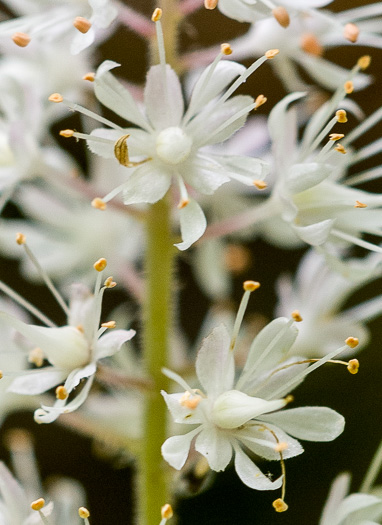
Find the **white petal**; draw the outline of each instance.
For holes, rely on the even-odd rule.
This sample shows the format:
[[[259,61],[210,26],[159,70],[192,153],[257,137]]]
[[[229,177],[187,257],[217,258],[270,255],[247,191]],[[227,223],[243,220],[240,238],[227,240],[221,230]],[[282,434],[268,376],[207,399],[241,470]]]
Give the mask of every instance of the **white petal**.
[[[293,229],[298,236],[305,242],[313,246],[319,246],[326,242],[335,223],[335,220],[327,219],[320,222],[306,226],[298,226],[292,225]]]
[[[282,144],[285,139],[284,135],[289,132],[286,124],[287,120],[288,108],[289,104],[305,96],[306,94],[302,92],[297,92],[288,95],[275,105],[269,115],[268,122],[268,127],[270,135],[272,139],[275,143],[281,142]]]
[[[331,409],[326,407],[301,407],[299,408],[280,411],[276,413],[262,417],[263,421],[268,421],[278,426],[293,436],[308,441],[332,441],[343,432],[345,423],[343,416]]]
[[[273,490],[281,487],[282,483],[282,476],[273,482],[266,476],[260,470],[239,447],[235,447],[235,468],[239,477],[244,484],[256,490]]]
[[[354,525],[359,525],[363,524],[363,520],[371,520],[375,518],[380,518],[382,515],[382,501],[377,497],[367,494],[352,494],[346,498],[339,507],[335,516],[336,520],[336,524],[341,525],[345,524]]]
[[[118,130],[101,128],[98,128],[93,130],[90,134],[91,136],[104,138],[109,140],[113,142],[107,143],[99,142],[95,140],[90,139],[86,141],[88,147],[91,152],[100,156],[104,158],[113,158],[117,161],[115,158],[114,149],[114,143],[121,137],[122,133]]]
[[[153,162],[149,161],[135,169],[128,179],[123,188],[123,200],[125,204],[148,203],[154,203],[161,199],[166,193],[171,183],[171,177],[166,171],[159,168]]]
[[[319,525],[334,525],[334,520],[339,506],[348,493],[350,488],[350,483],[351,479],[349,473],[343,473],[336,477],[336,478],[332,484],[328,498],[325,504]]]
[[[225,435],[214,426],[207,427],[209,428],[204,428],[197,438],[195,444],[195,449],[206,458],[211,469],[215,471],[224,471],[232,457],[232,446],[226,435]]]
[[[54,367],[47,367],[43,369],[26,372],[25,375],[21,375],[14,379],[8,389],[9,392],[12,392],[25,395],[36,395],[47,391],[64,381],[67,375],[67,371],[59,370]]]
[[[204,213],[198,203],[191,198],[186,206],[179,210],[181,235],[182,237],[182,242],[174,245],[180,250],[183,251],[187,249],[202,236],[207,226],[207,222]]]
[[[203,341],[197,356],[195,365],[198,378],[203,388],[210,397],[215,398],[223,392],[232,388],[234,376],[234,364],[232,352],[229,352],[230,340],[230,336],[224,325],[220,325],[213,330]]]
[[[202,418],[199,417],[200,415],[198,411],[199,410],[191,409],[181,403],[184,393],[169,394],[162,390],[161,393],[164,398],[171,415],[176,423],[189,424],[199,424],[202,422]]]
[[[199,427],[184,435],[178,436],[174,436],[167,439],[163,444],[161,450],[163,458],[174,468],[178,470],[182,468],[186,461],[188,456],[191,443],[194,437],[201,431],[201,427]]]
[[[332,166],[319,163],[305,163],[301,164],[294,164],[288,171],[286,178],[286,186],[291,194],[302,192],[318,184],[328,177],[333,170]]]
[[[175,126],[179,126],[184,110],[184,104],[181,86],[178,77],[172,68],[168,65],[166,65],[165,73],[161,65],[152,66],[147,75],[147,79],[144,93],[144,97],[147,116],[155,129],[161,130],[167,127]]]
[[[86,367],[79,369],[73,370],[69,375],[65,382],[64,386],[68,393],[69,393],[79,384],[82,379],[87,378],[95,374],[96,370],[96,363],[89,363]]]
[[[136,333],[134,330],[114,330],[107,333],[99,338],[96,344],[95,355],[96,360],[109,356],[113,355],[120,350],[121,346],[126,342],[132,339]]]
[[[226,60],[218,63],[212,75],[206,84],[206,78],[210,75],[211,66],[207,67],[200,76],[193,89],[191,98],[187,114],[190,119],[212,100],[231,84],[233,80],[245,71],[245,67],[233,61]]]
[[[109,71],[121,64],[111,61],[104,61],[99,67],[96,74],[94,84],[95,93],[99,101],[118,115],[124,118],[128,121],[141,127],[146,130],[148,126],[144,117],[139,110],[133,98],[129,92]]]
[[[230,181],[228,176],[224,173],[224,169],[214,159],[206,157],[201,157],[197,156],[195,160],[185,165],[184,169],[182,171],[182,176],[185,182],[201,193],[208,195],[212,194],[223,184]]]

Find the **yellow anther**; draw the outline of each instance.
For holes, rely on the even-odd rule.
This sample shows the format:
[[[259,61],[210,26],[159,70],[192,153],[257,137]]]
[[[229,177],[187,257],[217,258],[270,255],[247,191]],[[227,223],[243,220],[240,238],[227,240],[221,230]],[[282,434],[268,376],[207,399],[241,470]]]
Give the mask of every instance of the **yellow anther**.
[[[106,268],[107,264],[107,260],[105,258],[101,258],[95,262],[93,266],[96,271],[100,272],[104,270]]]
[[[63,98],[61,94],[57,93],[54,93],[49,96],[48,100],[52,102],[59,103],[63,101]]]
[[[38,511],[42,509],[43,508],[45,504],[45,500],[42,498],[40,498],[32,502],[30,506],[32,510]]]
[[[76,326],[76,328],[79,332],[84,333],[84,328],[82,324],[80,324]]]
[[[90,29],[92,25],[92,24],[88,19],[79,16],[75,18],[73,22],[73,26],[80,32],[84,34],[86,34]]]
[[[231,47],[230,44],[226,43],[222,43],[224,44],[221,44],[221,53],[224,55],[228,56],[232,54],[233,52]]]
[[[59,133],[59,135],[65,137],[65,138],[69,138],[73,137],[74,134],[74,130],[70,129],[64,129],[66,130],[61,130]]]
[[[334,133],[329,135],[329,140],[334,141],[336,141],[341,139],[346,135],[342,134],[340,134]]]
[[[253,183],[255,187],[259,190],[263,190],[267,188],[268,186],[266,182],[262,180],[254,180]]]
[[[249,268],[251,261],[251,254],[250,250],[246,247],[238,244],[228,244],[224,251],[224,262],[226,267],[231,273],[239,275]]]
[[[357,374],[359,369],[359,362],[357,359],[353,359],[351,360],[350,360],[347,367],[348,371],[352,374]]]
[[[361,202],[357,200],[356,199],[356,203],[354,207],[357,208],[366,208],[367,206],[367,204]]]
[[[104,323],[103,324],[102,322],[101,327],[103,327],[107,328],[112,329],[116,327],[116,322],[114,321],[109,321]]]
[[[162,16],[162,9],[160,8],[156,8],[153,13],[151,19],[154,22],[156,22],[160,20]]]
[[[21,32],[17,32],[12,35],[12,39],[15,44],[20,47],[27,47],[31,40],[31,37],[26,33]]]
[[[195,394],[196,395],[191,395],[191,393],[187,391],[182,395],[182,396],[179,401],[180,405],[190,409],[193,410],[198,406],[202,399],[203,398],[199,395]]]
[[[351,42],[354,43],[357,41],[360,31],[357,25],[353,23],[349,23],[345,25],[343,33],[344,37]]]
[[[284,399],[286,403],[287,404],[288,404],[294,401],[294,396],[292,395],[287,395]]]
[[[44,360],[44,354],[42,349],[38,347],[36,347],[29,352],[28,357],[28,362],[33,364],[38,367],[42,367]]]
[[[115,143],[114,148],[114,152],[115,156],[121,165],[128,167],[129,167],[133,164],[130,163],[128,151],[127,140],[130,136],[131,135],[127,134],[119,138]]]
[[[261,95],[258,95],[255,101],[255,105],[254,110],[258,110],[256,109],[266,103],[267,99],[264,95],[260,94]]]
[[[170,504],[165,504],[161,509],[161,515],[162,519],[170,519],[172,516],[173,518],[173,510]]]
[[[198,479],[200,479],[204,478],[209,471],[210,469],[208,462],[204,456],[200,456],[197,460],[193,471],[194,476]]]
[[[204,5],[206,9],[212,10],[216,8],[218,4],[218,0],[204,0]]]
[[[118,284],[114,281],[112,275],[105,280],[104,285],[107,288],[112,288],[116,286]]]
[[[277,452],[281,452],[288,449],[288,443],[284,442],[280,442],[275,445],[274,450]]]
[[[246,291],[252,292],[256,290],[260,287],[260,283],[255,281],[249,280],[248,280],[243,283],[243,289]]]
[[[344,87],[345,91],[347,94],[351,94],[354,90],[354,86],[353,82],[349,80],[350,81],[345,82]]]
[[[295,322],[302,322],[303,318],[301,316],[299,311],[298,310],[294,310],[291,314],[291,316]]]
[[[94,82],[95,78],[95,73],[93,72],[89,72],[83,76],[82,79],[85,80],[92,82]]]
[[[279,55],[279,49],[273,49],[266,51],[265,56],[268,59],[273,59],[278,53]]]
[[[300,42],[300,46],[303,51],[314,56],[322,56],[324,51],[323,47],[315,35],[311,33],[306,33],[302,35]]]
[[[277,512],[283,512],[287,510],[288,508],[288,506],[283,499],[279,498],[274,501],[273,501],[272,505],[276,511]]]
[[[360,58],[357,62],[358,67],[362,70],[363,70],[367,69],[370,65],[371,61],[371,57],[368,55],[367,55],[360,57]]]
[[[357,347],[359,343],[359,339],[354,337],[348,337],[345,341],[346,345],[347,345],[351,348],[353,348]]]
[[[20,245],[22,245],[26,243],[26,237],[25,235],[21,233],[17,233],[16,236],[16,243]]]
[[[283,7],[282,6],[278,6],[272,10],[272,14],[276,20],[281,26],[285,28],[289,26],[290,22],[290,18],[287,10]]]
[[[84,507],[80,507],[78,510],[79,517],[83,519],[85,519],[89,517],[90,515],[90,513],[88,509]]]
[[[3,373],[0,369],[0,379],[4,378],[3,377]]]
[[[346,154],[347,152],[347,151],[343,145],[338,143],[337,145],[333,148],[337,151],[342,154]]]
[[[345,110],[341,109],[337,111],[336,114],[337,121],[340,123],[346,123],[348,119],[347,118],[347,114]]]
[[[97,209],[102,210],[102,211],[106,209],[106,204],[102,199],[97,197],[92,200],[91,205],[92,206]]]
[[[65,400],[68,398],[68,394],[67,390],[64,386],[60,385],[62,386],[58,386],[55,391],[56,395],[56,398],[59,400]]]
[[[189,199],[181,199],[178,204],[177,207],[178,209],[182,209],[186,207],[189,203]]]

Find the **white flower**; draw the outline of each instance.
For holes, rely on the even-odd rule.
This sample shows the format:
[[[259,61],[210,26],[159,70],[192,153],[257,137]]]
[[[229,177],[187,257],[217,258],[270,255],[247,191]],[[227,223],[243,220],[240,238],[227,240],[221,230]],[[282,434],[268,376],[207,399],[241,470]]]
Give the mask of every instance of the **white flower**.
[[[21,33],[31,39],[33,45],[33,39],[38,39],[49,45],[50,41],[63,43],[71,40],[70,49],[73,54],[77,54],[92,44],[96,37],[99,38],[100,33],[108,27],[119,13],[110,0],[65,0],[58,2],[51,0],[44,0],[37,3],[32,0],[25,0],[18,3],[19,18],[3,21],[0,25],[0,36],[10,37]],[[15,43],[19,41],[14,38]]]
[[[356,296],[358,290],[370,282],[380,277],[382,273],[382,262],[379,254],[372,253],[361,259],[351,259],[344,263],[337,263],[334,269],[330,267],[330,262],[325,257],[314,250],[310,250],[303,258],[293,280],[288,276],[282,276],[278,283],[278,294],[279,300],[276,310],[277,315],[287,315],[296,309],[300,312],[303,320],[299,325],[299,335],[293,348],[293,352],[300,356],[313,357],[324,355],[341,345],[350,332],[361,341],[356,351],[367,345],[369,338],[369,332],[365,323],[382,314],[382,299],[380,295],[374,298],[344,310],[344,306],[349,297]]]
[[[16,318],[4,312],[0,312],[0,317],[22,334],[37,347],[29,356],[30,361],[42,366],[44,358],[52,365],[32,370],[18,373],[16,378],[12,382],[8,390],[17,393],[27,395],[36,395],[45,392],[64,381],[64,385],[56,389],[57,400],[54,406],[43,406],[35,412],[35,420],[41,423],[48,423],[54,421],[60,414],[74,411],[85,401],[93,382],[97,367],[98,360],[111,356],[120,350],[121,346],[135,335],[134,330],[115,330],[105,334],[106,329],[115,327],[113,322],[99,326],[101,313],[101,303],[104,290],[113,285],[110,277],[101,288],[101,274],[99,272],[94,295],[90,294],[87,288],[81,285],[74,285],[72,289],[72,295],[69,308],[62,304],[68,316],[68,324],[61,327],[55,327],[45,316],[39,315],[49,325],[45,327],[27,324]],[[78,386],[82,379],[87,380],[80,393],[67,403],[69,394]]]
[[[195,426],[186,434],[168,438],[162,446],[162,453],[167,462],[176,469],[181,469],[186,461],[192,443],[195,437],[195,449],[206,457],[211,470],[222,471],[227,467],[233,455],[237,474],[246,485],[257,490],[276,489],[284,483],[282,477],[272,482],[255,464],[248,456],[244,449],[269,460],[285,459],[302,453],[303,449],[296,438],[314,441],[332,441],[342,432],[344,425],[343,417],[329,408],[323,407],[307,407],[282,410],[292,399],[287,395],[294,388],[316,367],[343,350],[338,350],[308,368],[307,363],[299,364],[294,359],[284,360],[297,335],[297,330],[292,321],[280,317],[267,325],[257,336],[251,346],[246,363],[239,377],[236,381],[233,351],[235,335],[231,338],[224,326],[217,327],[204,341],[196,359],[196,371],[201,387],[194,390],[177,374],[166,370],[167,375],[183,387],[186,392],[171,394],[162,392],[174,421]]]
[[[326,6],[332,2],[332,0],[279,0],[275,3],[271,0],[222,0],[214,1],[205,0],[206,5],[210,4],[217,5],[220,11],[227,16],[241,22],[255,22],[260,19],[274,17],[285,28],[289,23],[289,14],[293,15],[301,11],[308,11],[314,8]]]
[[[187,186],[203,194],[210,195],[220,186],[231,179],[235,179],[249,186],[266,175],[266,163],[258,159],[231,155],[218,155],[205,150],[206,146],[225,141],[245,123],[248,113],[260,104],[248,96],[240,95],[231,97],[240,84],[263,62],[275,54],[268,52],[248,69],[234,62],[221,61],[222,52],[212,65],[205,69],[195,85],[186,111],[180,81],[174,71],[163,61],[149,70],[144,95],[145,113],[141,111],[128,91],[109,72],[119,64],[107,60],[98,68],[94,83],[96,96],[102,103],[121,117],[134,124],[137,128],[122,128],[104,119],[97,119],[114,129],[98,129],[87,135],[69,131],[68,136],[86,138],[91,151],[106,158],[117,158],[127,169],[128,178],[125,183],[113,190],[102,200],[106,202],[122,191],[124,204],[153,203],[165,196],[173,181],[179,190],[179,211],[183,242],[176,245],[181,250],[186,249],[202,235],[206,226],[206,219],[199,205],[189,194]],[[90,115],[88,111],[64,100],[69,107]]]

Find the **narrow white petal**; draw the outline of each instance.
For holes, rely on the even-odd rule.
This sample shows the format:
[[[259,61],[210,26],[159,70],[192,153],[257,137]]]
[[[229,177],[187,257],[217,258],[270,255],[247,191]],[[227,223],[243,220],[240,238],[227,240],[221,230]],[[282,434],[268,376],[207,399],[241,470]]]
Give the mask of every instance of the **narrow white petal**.
[[[207,226],[207,222],[204,213],[198,203],[194,200],[190,199],[187,205],[179,211],[180,219],[180,225],[182,240],[182,242],[174,245],[180,250],[183,251],[187,249],[202,236]]]
[[[169,394],[164,391],[161,391],[162,396],[163,396],[171,415],[176,423],[189,424],[200,424],[202,420],[199,413],[196,409],[191,409],[181,403],[184,393]]]
[[[282,476],[273,482],[266,476],[260,470],[239,447],[235,447],[235,469],[239,477],[244,484],[256,490],[272,490],[280,488],[282,484]]]
[[[40,370],[26,371],[24,375],[21,375],[14,379],[8,388],[7,391],[25,395],[36,395],[47,391],[64,381],[68,373],[67,371],[60,370],[53,367],[47,367]]]
[[[123,200],[125,204],[152,203],[156,202],[162,198],[166,193],[171,183],[171,176],[165,171],[159,168],[150,161],[140,166],[131,173],[123,187]]]
[[[232,457],[232,446],[229,440],[220,430],[213,426],[211,426],[203,429],[198,436],[195,443],[195,449],[206,458],[211,469],[215,471],[224,471]]]
[[[95,353],[95,359],[97,360],[109,356],[113,355],[120,350],[121,346],[126,342],[132,339],[136,333],[134,330],[115,330],[110,332],[109,332],[99,338],[96,344]]]
[[[146,85],[144,93],[145,106],[148,118],[155,129],[160,130],[173,126],[179,126],[184,110],[184,104],[181,86],[178,77],[171,67],[167,64],[165,72],[161,65],[152,66],[147,75]]]
[[[202,427],[199,427],[184,435],[177,436],[173,436],[167,439],[163,444],[161,450],[163,458],[174,468],[178,470],[182,468],[186,461],[188,456],[191,443],[194,437],[201,431]]]
[[[298,236],[305,242],[313,246],[320,246],[326,242],[335,223],[335,220],[327,219],[320,222],[306,226],[298,226],[292,225],[293,229]]]

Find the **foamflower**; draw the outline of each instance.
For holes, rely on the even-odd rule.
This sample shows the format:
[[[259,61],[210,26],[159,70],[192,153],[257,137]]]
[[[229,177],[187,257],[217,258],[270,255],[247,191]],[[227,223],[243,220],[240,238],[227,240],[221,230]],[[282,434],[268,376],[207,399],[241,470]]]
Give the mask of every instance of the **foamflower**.
[[[211,469],[215,471],[225,470],[234,455],[235,472],[248,487],[259,490],[277,489],[283,485],[283,476],[273,481],[260,470],[250,457],[252,453],[269,460],[283,460],[303,453],[303,448],[296,438],[311,441],[332,441],[344,430],[344,418],[336,412],[326,407],[305,407],[283,410],[293,400],[289,394],[310,372],[343,350],[342,348],[309,366],[307,362],[300,362],[294,358],[286,360],[286,356],[297,336],[297,329],[293,321],[285,318],[276,319],[266,326],[254,339],[241,374],[235,380],[234,347],[244,307],[250,293],[247,289],[231,337],[224,325],[215,328],[203,342],[196,359],[196,372],[201,388],[191,388],[180,376],[168,370],[164,372],[183,388],[183,392],[170,394],[162,392],[168,407],[175,422],[193,426],[192,430],[184,434],[168,438],[162,446],[163,457],[174,468],[181,469],[185,463],[194,440],[196,450],[206,458]]]
[[[259,159],[241,156],[215,154],[204,147],[223,142],[244,125],[249,112],[263,103],[266,99],[261,96],[255,101],[249,96],[239,95],[231,97],[238,87],[264,62],[277,54],[277,50],[269,51],[247,69],[240,64],[226,60],[221,61],[222,55],[230,53],[229,47],[222,46],[222,51],[211,65],[205,69],[195,84],[186,110],[179,78],[170,66],[165,63],[163,43],[159,34],[161,63],[149,69],[144,94],[144,113],[133,99],[128,90],[114,78],[110,71],[119,64],[106,60],[98,69],[94,80],[95,93],[100,102],[126,120],[134,124],[136,128],[122,128],[64,99],[58,94],[52,95],[51,100],[66,103],[69,107],[94,117],[113,129],[96,129],[89,135],[66,130],[60,132],[65,136],[86,139],[91,151],[106,158],[117,159],[126,169],[127,181],[101,199],[92,203],[102,209],[109,200],[121,193],[125,204],[153,203],[163,198],[173,183],[179,195],[178,209],[183,242],[176,245],[180,250],[185,250],[202,235],[206,227],[206,219],[201,208],[193,196],[195,192],[209,195],[232,178],[252,187],[267,174],[267,163]]]
[[[95,263],[98,273],[94,296],[84,285],[73,285],[70,306],[68,308],[54,288],[54,292],[68,318],[67,325],[58,327],[42,314],[38,315],[47,326],[30,325],[4,312],[0,312],[0,319],[3,319],[36,346],[29,354],[29,361],[36,365],[38,369],[18,372],[7,390],[15,393],[27,395],[38,395],[58,385],[56,392],[57,400],[53,406],[44,405],[35,412],[35,420],[40,423],[49,423],[57,419],[60,414],[74,411],[85,401],[93,383],[99,360],[113,355],[120,350],[121,346],[135,335],[135,330],[113,330],[116,324],[112,321],[100,325],[102,299],[105,289],[113,287],[115,284],[110,276],[102,286],[102,271],[106,264],[106,259],[101,259]],[[84,378],[86,381],[78,395],[68,400],[69,396]],[[12,295],[4,284],[0,282],[2,290]],[[49,362],[49,366],[43,366],[45,359]],[[33,313],[39,314],[34,308]],[[105,334],[108,329],[112,330]]]

